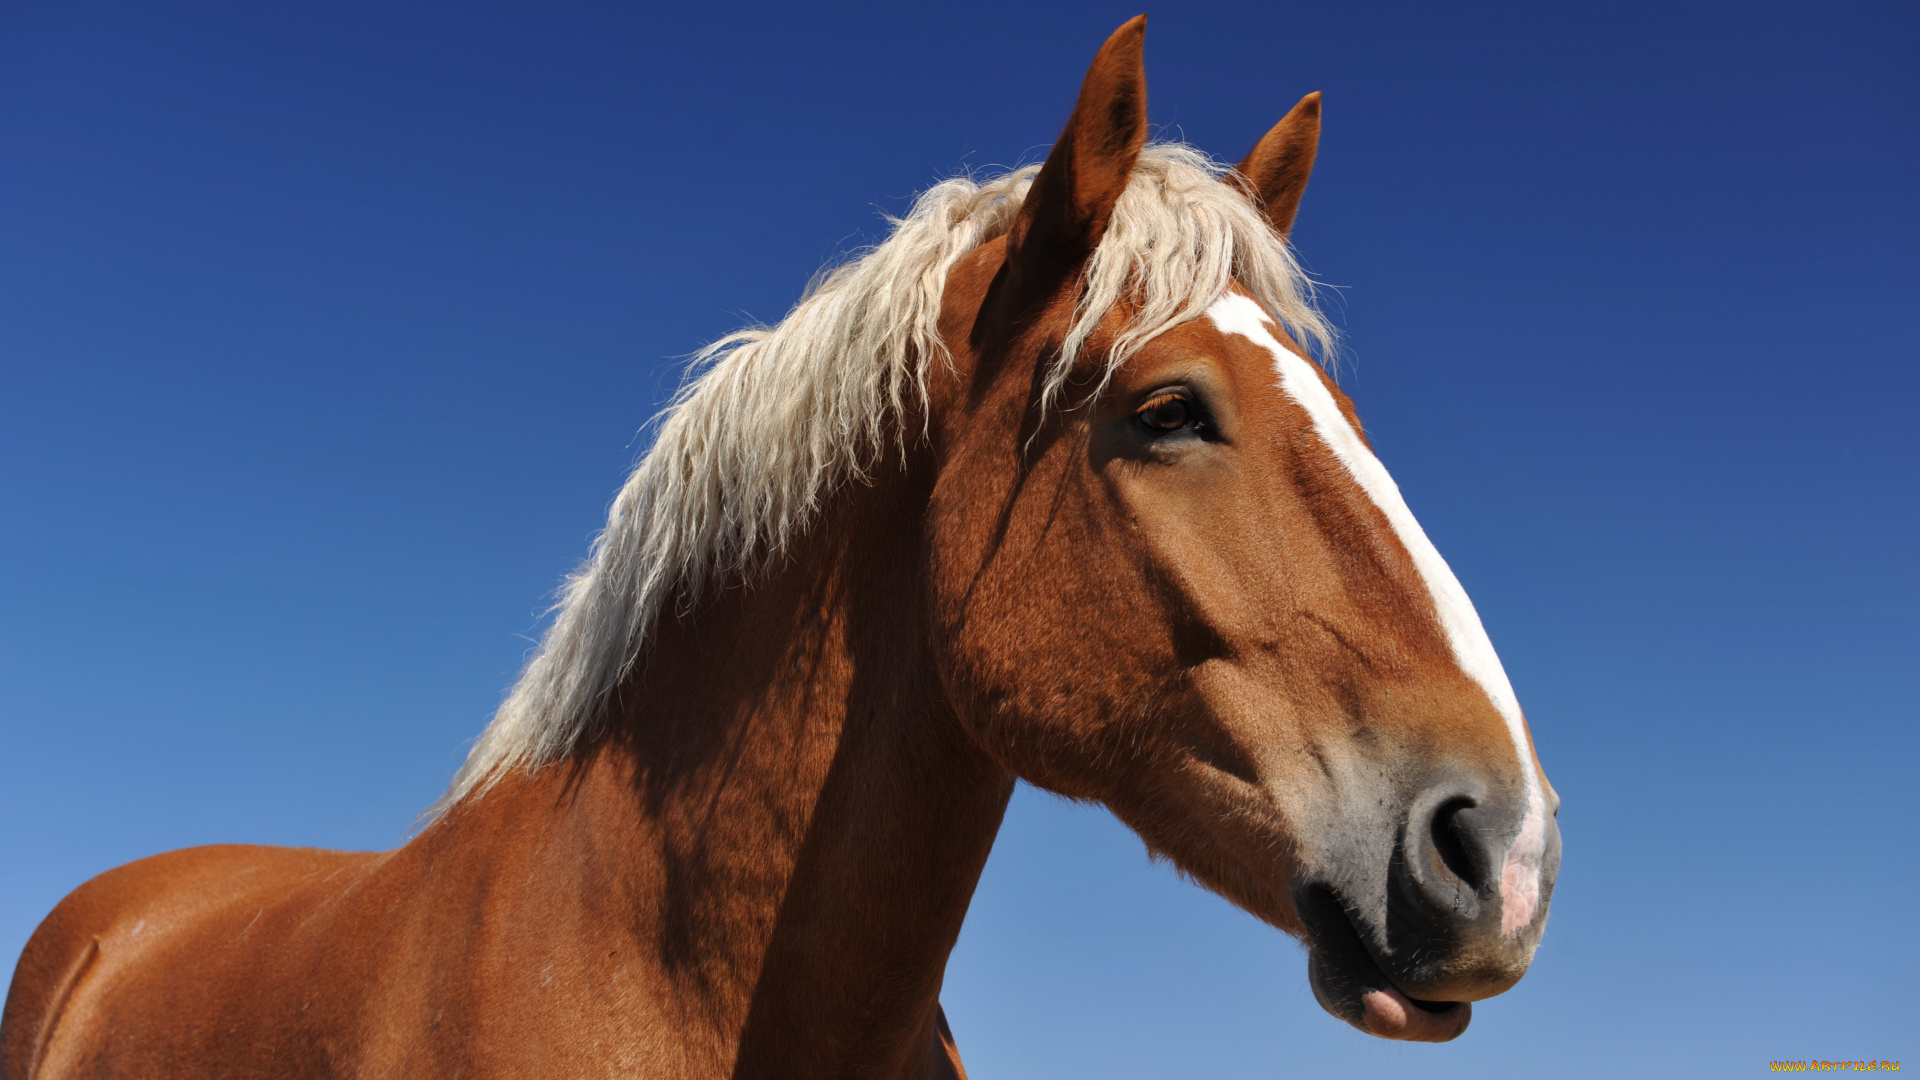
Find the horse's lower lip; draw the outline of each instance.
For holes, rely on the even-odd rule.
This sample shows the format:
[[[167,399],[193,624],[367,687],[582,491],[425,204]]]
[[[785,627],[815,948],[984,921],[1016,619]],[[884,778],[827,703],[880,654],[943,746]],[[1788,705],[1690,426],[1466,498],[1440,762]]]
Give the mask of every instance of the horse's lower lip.
[[[1393,984],[1369,953],[1357,929],[1329,893],[1310,905],[1319,918],[1308,918],[1310,943],[1309,980],[1317,1000],[1329,1013],[1374,1036],[1400,1040],[1439,1042],[1451,1040],[1463,1032],[1471,1021],[1472,1004],[1465,1002],[1428,1001],[1410,997]]]
[[[1329,1012],[1371,1035],[1395,1040],[1437,1042],[1449,1041],[1465,1031],[1472,1017],[1471,1003],[1432,1001],[1411,998],[1391,983],[1370,960],[1363,961],[1365,969],[1333,973],[1327,951],[1316,944],[1309,962],[1309,977],[1317,999]]]
[[[1361,1026],[1371,1034],[1396,1040],[1441,1042],[1453,1039],[1464,1031],[1471,1019],[1472,1004],[1461,1002],[1426,1002],[1409,998],[1397,989],[1390,986],[1385,989],[1368,991],[1361,998],[1362,1009]]]

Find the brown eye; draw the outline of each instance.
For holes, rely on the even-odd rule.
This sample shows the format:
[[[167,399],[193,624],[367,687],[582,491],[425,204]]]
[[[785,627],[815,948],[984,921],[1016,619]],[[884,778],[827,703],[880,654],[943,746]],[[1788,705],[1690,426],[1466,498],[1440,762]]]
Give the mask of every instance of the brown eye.
[[[1191,403],[1182,395],[1175,393],[1165,393],[1156,396],[1142,405],[1136,412],[1137,419],[1148,429],[1159,432],[1173,432],[1186,427],[1194,417]]]

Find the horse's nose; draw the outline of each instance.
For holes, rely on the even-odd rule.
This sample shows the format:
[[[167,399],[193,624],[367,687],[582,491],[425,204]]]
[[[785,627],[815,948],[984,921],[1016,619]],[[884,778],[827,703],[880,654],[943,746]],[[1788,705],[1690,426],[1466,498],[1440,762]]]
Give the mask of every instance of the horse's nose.
[[[1409,804],[1389,880],[1389,935],[1397,952],[1403,945],[1418,953],[1432,947],[1529,948],[1533,937],[1520,931],[1531,924],[1545,894],[1528,887],[1524,895],[1508,896],[1515,884],[1504,880],[1509,851],[1523,829],[1524,796],[1506,797],[1492,785],[1456,775],[1429,788]],[[1541,875],[1537,885],[1549,891],[1557,858],[1557,832],[1550,818],[1534,827],[1545,827],[1545,867],[1536,862],[1527,868]],[[1503,920],[1503,903],[1517,905],[1511,919]]]
[[[1414,803],[1403,834],[1403,857],[1399,862],[1400,891],[1420,909],[1408,915],[1451,925],[1455,934],[1483,920],[1499,903],[1500,869],[1505,850],[1517,824],[1516,815],[1486,804],[1484,797],[1443,788]]]
[[[1410,803],[1389,873],[1383,964],[1403,991],[1415,997],[1449,1001],[1473,1001],[1504,991],[1525,971],[1536,936],[1529,934],[1508,935],[1502,931],[1503,862],[1522,822],[1519,810],[1481,783],[1453,783],[1434,786]]]
[[[1474,1002],[1506,991],[1526,972],[1538,941],[1559,861],[1559,837],[1551,816],[1542,821],[1529,817],[1528,791],[1510,779],[1454,768],[1415,789],[1420,793],[1401,805],[1386,880],[1384,912],[1375,892],[1356,890],[1347,881],[1300,879],[1293,900],[1315,951],[1310,972],[1318,998],[1332,1013],[1372,1032],[1370,995],[1435,1016],[1450,1015],[1451,1003]],[[1536,851],[1532,863],[1539,875],[1525,895],[1516,886],[1530,859],[1512,857],[1522,839]],[[1508,795],[1505,786],[1523,789]]]

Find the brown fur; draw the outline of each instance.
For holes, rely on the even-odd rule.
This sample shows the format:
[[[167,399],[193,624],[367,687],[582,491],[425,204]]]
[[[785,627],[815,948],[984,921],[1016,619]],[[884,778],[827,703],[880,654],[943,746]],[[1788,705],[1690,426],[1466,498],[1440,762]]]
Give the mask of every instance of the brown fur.
[[[1072,318],[1074,269],[1093,247],[1146,134],[1138,18],[1109,39],[1009,241],[986,244],[951,274],[941,328],[955,359],[931,384],[926,443],[909,449],[905,468],[844,491],[775,573],[663,620],[597,736],[560,765],[516,775],[457,805],[400,850],[375,854],[222,846],[163,854],[101,875],[63,900],[27,945],[6,1004],[0,1073],[5,1079],[98,1077],[963,1076],[938,1000],[941,976],[1017,776],[1073,798],[1099,800],[1202,882],[1280,928],[1306,933],[1291,889],[1330,873],[1327,834],[1379,824],[1343,814],[1342,761],[1404,779],[1439,761],[1478,771],[1494,791],[1512,787],[1513,749],[1484,695],[1455,668],[1415,569],[1390,528],[1275,385],[1268,357],[1200,320],[1154,340],[1099,397],[1041,416],[1034,396],[1045,354]],[[1281,230],[1290,224],[1313,152],[1305,123],[1281,123],[1244,166]],[[1132,413],[1149,394],[1176,383],[1205,395],[1224,438],[1178,450],[1141,440]],[[1504,989],[1524,970],[1532,939],[1505,953],[1473,937],[1422,988],[1466,1000]]]
[[[1254,191],[1277,231],[1284,236],[1290,232],[1314,164],[1321,122],[1321,95],[1317,92],[1306,96],[1267,133],[1235,170],[1252,182]]]

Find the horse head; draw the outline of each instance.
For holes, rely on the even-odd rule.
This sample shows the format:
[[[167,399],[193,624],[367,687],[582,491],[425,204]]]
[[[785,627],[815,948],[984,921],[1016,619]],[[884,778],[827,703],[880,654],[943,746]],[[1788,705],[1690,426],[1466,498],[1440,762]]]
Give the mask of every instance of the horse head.
[[[1003,232],[953,265],[938,318],[948,363],[931,365],[923,408],[936,476],[925,527],[935,652],[943,688],[968,735],[1010,772],[1056,794],[1104,804],[1181,871],[1309,945],[1311,985],[1327,1011],[1376,1036],[1449,1040],[1467,1027],[1471,1002],[1504,992],[1526,972],[1544,926],[1560,854],[1556,807],[1505,673],[1465,592],[1422,531],[1368,443],[1350,402],[1297,339],[1312,335],[1284,242],[1313,162],[1321,113],[1317,94],[1301,102],[1223,179],[1173,148],[1147,146],[1142,17],[1118,29],[1095,58],[1067,127]]]

